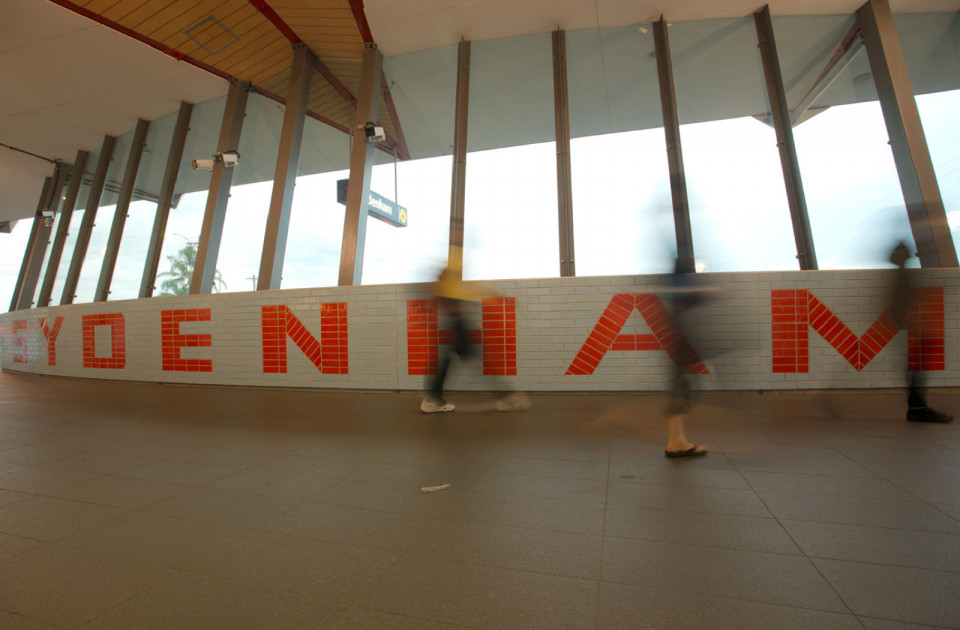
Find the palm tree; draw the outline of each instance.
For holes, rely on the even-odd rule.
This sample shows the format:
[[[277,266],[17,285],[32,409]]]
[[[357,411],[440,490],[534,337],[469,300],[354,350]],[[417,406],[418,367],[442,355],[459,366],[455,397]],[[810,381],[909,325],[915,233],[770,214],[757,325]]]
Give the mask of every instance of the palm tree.
[[[190,242],[175,254],[166,257],[170,264],[169,270],[158,274],[158,278],[168,277],[161,282],[159,295],[185,295],[189,293],[190,285],[193,275],[196,262],[197,248],[197,243]],[[219,270],[215,270],[213,292],[222,292],[226,287]]]

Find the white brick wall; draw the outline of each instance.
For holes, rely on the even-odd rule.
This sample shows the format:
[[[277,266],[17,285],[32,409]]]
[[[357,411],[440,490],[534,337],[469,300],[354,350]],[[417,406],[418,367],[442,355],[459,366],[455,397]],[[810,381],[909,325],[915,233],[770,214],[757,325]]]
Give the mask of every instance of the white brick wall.
[[[0,366],[6,370],[75,377],[139,381],[287,387],[422,390],[429,377],[407,374],[407,300],[429,299],[429,285],[417,284],[168,297],[37,309],[0,315]],[[696,388],[747,390],[897,387],[904,385],[908,333],[899,333],[859,372],[813,329],[809,327],[809,371],[805,373],[775,373],[772,368],[771,291],[808,289],[856,335],[861,337],[887,307],[890,271],[839,271],[711,274],[705,278],[722,289],[713,301],[695,310],[688,327],[690,341],[707,364],[711,373],[690,377]],[[567,370],[615,294],[660,293],[667,278],[646,276],[516,280],[491,283],[494,289],[516,300],[516,376],[491,378],[482,374],[480,352],[465,366],[456,365],[448,381],[449,389],[486,390],[506,381],[528,391],[642,391],[667,389],[673,363],[665,351],[608,351],[591,375],[566,375]],[[284,304],[319,341],[321,334],[321,304],[346,302],[348,319],[349,373],[324,375],[287,337],[287,373],[264,373],[261,307]],[[960,275],[950,270],[918,271],[918,284],[944,288],[945,369],[927,374],[930,386],[957,386],[960,382]],[[180,358],[212,360],[211,372],[166,371],[162,369],[160,311],[177,309],[210,309],[210,321],[180,323],[179,334],[211,334],[211,347],[180,348]],[[126,364],[121,370],[84,367],[81,321],[84,314],[122,313],[126,328]],[[56,366],[48,366],[47,343],[39,322],[64,317],[56,345]],[[620,334],[651,335],[643,318],[635,309]],[[97,327],[96,357],[110,356],[109,329]],[[474,328],[480,326],[479,307],[471,313]],[[26,329],[13,333],[17,321],[26,321]],[[14,360],[25,350],[26,362]]]

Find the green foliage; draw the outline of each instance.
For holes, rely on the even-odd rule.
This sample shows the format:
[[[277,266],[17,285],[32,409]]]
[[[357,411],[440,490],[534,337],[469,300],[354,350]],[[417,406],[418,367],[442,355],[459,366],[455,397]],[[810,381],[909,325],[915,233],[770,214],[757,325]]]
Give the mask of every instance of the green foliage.
[[[197,250],[197,243],[189,243],[174,255],[166,257],[170,265],[168,270],[158,274],[158,278],[166,278],[161,282],[159,295],[185,295],[189,294],[190,285],[193,275],[196,262]],[[222,292],[226,287],[219,270],[215,270],[213,292]]]

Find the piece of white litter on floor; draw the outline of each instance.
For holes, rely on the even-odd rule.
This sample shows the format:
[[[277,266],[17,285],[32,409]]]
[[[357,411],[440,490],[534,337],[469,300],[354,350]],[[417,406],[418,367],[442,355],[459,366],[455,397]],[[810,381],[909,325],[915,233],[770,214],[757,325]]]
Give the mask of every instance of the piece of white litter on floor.
[[[424,492],[434,492],[442,490],[449,488],[451,484],[447,483],[442,485],[429,487],[423,487],[420,489]]]

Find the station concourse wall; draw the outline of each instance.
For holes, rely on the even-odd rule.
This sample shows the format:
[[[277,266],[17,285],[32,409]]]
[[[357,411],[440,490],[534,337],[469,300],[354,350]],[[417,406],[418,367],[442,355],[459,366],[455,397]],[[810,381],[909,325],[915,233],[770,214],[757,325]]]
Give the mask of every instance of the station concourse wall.
[[[305,289],[167,297],[30,309],[0,315],[0,366],[7,371],[70,377],[167,383],[371,390],[423,390],[449,337],[426,284]],[[955,269],[915,270],[918,299],[906,330],[898,330],[886,315],[893,279],[892,270],[703,274],[711,298],[694,310],[683,331],[699,360],[690,372],[694,388],[707,390],[861,389],[903,387],[908,363],[926,371],[929,387],[950,387],[960,385],[960,315],[960,276]],[[477,354],[448,378],[448,389],[483,391],[507,385],[526,391],[656,391],[668,389],[673,368],[671,328],[666,308],[672,295],[668,276],[615,276],[496,281],[485,284],[494,295],[468,311]]]

